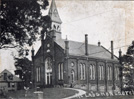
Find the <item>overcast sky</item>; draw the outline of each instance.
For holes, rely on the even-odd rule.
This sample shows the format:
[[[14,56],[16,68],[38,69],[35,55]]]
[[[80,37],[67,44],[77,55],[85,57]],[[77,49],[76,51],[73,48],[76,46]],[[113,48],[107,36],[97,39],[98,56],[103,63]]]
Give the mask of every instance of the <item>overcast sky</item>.
[[[125,53],[127,48],[131,43],[133,39],[134,41],[134,2],[132,1],[99,1],[81,0],[55,0],[60,17],[63,23],[61,29],[62,33],[62,37],[64,40],[67,34],[68,39],[70,40],[79,41],[84,43],[84,35],[88,33],[88,40],[89,44],[92,44],[97,45],[98,41],[100,41],[103,46],[110,50],[110,41],[113,40],[114,42],[114,52],[118,57],[118,50],[121,48],[124,54]],[[6,68],[13,72],[14,68],[14,62],[12,56],[10,55],[15,53],[10,53],[13,51],[1,50],[0,53],[0,72],[4,69]],[[40,42],[37,42],[34,46],[36,51],[37,51],[40,45]],[[48,10],[47,10],[43,12],[45,13],[43,14],[48,14]]]

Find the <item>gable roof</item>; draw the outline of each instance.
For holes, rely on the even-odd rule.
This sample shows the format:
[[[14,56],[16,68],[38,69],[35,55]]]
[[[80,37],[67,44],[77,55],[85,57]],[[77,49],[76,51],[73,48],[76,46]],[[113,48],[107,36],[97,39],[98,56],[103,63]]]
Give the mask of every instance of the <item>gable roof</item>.
[[[22,80],[18,77],[17,77],[10,72],[6,69],[4,70],[0,73],[0,83],[2,80],[2,82],[6,81],[17,82],[21,82]],[[7,80],[4,80],[4,73],[7,73]],[[10,79],[11,75],[13,79]]]
[[[107,59],[111,59],[111,52],[107,50],[107,49],[102,46],[100,46],[88,44],[88,52],[89,56],[88,54],[89,57],[94,57]],[[73,41],[69,41],[69,55],[81,56],[85,56],[85,43]],[[57,40],[56,43],[64,49],[65,49],[65,40],[61,39],[59,40]],[[114,59],[118,60],[116,59],[118,59],[114,54]]]

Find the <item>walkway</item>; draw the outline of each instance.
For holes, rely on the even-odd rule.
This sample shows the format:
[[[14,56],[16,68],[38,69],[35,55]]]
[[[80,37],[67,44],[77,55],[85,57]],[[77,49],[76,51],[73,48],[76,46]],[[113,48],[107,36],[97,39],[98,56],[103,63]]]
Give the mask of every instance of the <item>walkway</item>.
[[[63,88],[65,89],[69,89],[74,90],[79,92],[75,94],[75,95],[64,98],[61,99],[69,99],[81,96],[87,93],[86,92],[86,91],[80,89],[68,88]]]

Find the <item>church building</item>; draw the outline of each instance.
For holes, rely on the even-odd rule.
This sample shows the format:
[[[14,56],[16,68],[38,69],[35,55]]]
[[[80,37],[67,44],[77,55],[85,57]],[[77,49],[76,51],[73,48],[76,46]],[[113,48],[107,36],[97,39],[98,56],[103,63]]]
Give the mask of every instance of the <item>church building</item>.
[[[85,37],[85,43],[73,41],[71,41],[66,38],[67,39],[62,39],[61,34],[62,36],[61,28],[62,22],[57,9],[56,5],[55,0],[52,0],[50,8],[48,14],[51,18],[51,30],[47,33],[45,39],[41,40],[41,45],[39,49],[35,55],[34,53],[34,49],[32,49],[33,69],[32,77],[33,79],[33,84],[34,82],[35,86],[46,87],[61,85],[67,85],[72,87],[81,86],[85,86],[90,89],[88,90],[99,91],[107,91],[114,90],[118,89],[120,84],[119,75],[119,67],[120,65],[118,59],[119,58],[114,55],[113,42],[112,40],[111,43],[111,51],[102,46],[100,42],[99,41],[97,45],[88,44],[88,36],[86,33],[84,37]]]

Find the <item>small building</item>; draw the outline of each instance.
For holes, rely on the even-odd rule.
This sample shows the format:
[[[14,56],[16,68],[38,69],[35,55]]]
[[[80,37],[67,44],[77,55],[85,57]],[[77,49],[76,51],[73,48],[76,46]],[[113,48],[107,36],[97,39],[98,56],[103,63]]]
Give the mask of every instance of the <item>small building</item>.
[[[6,69],[4,70],[0,73],[0,89],[7,91],[5,92],[11,91],[15,91],[20,87],[17,87],[21,84],[22,80],[14,75]]]

